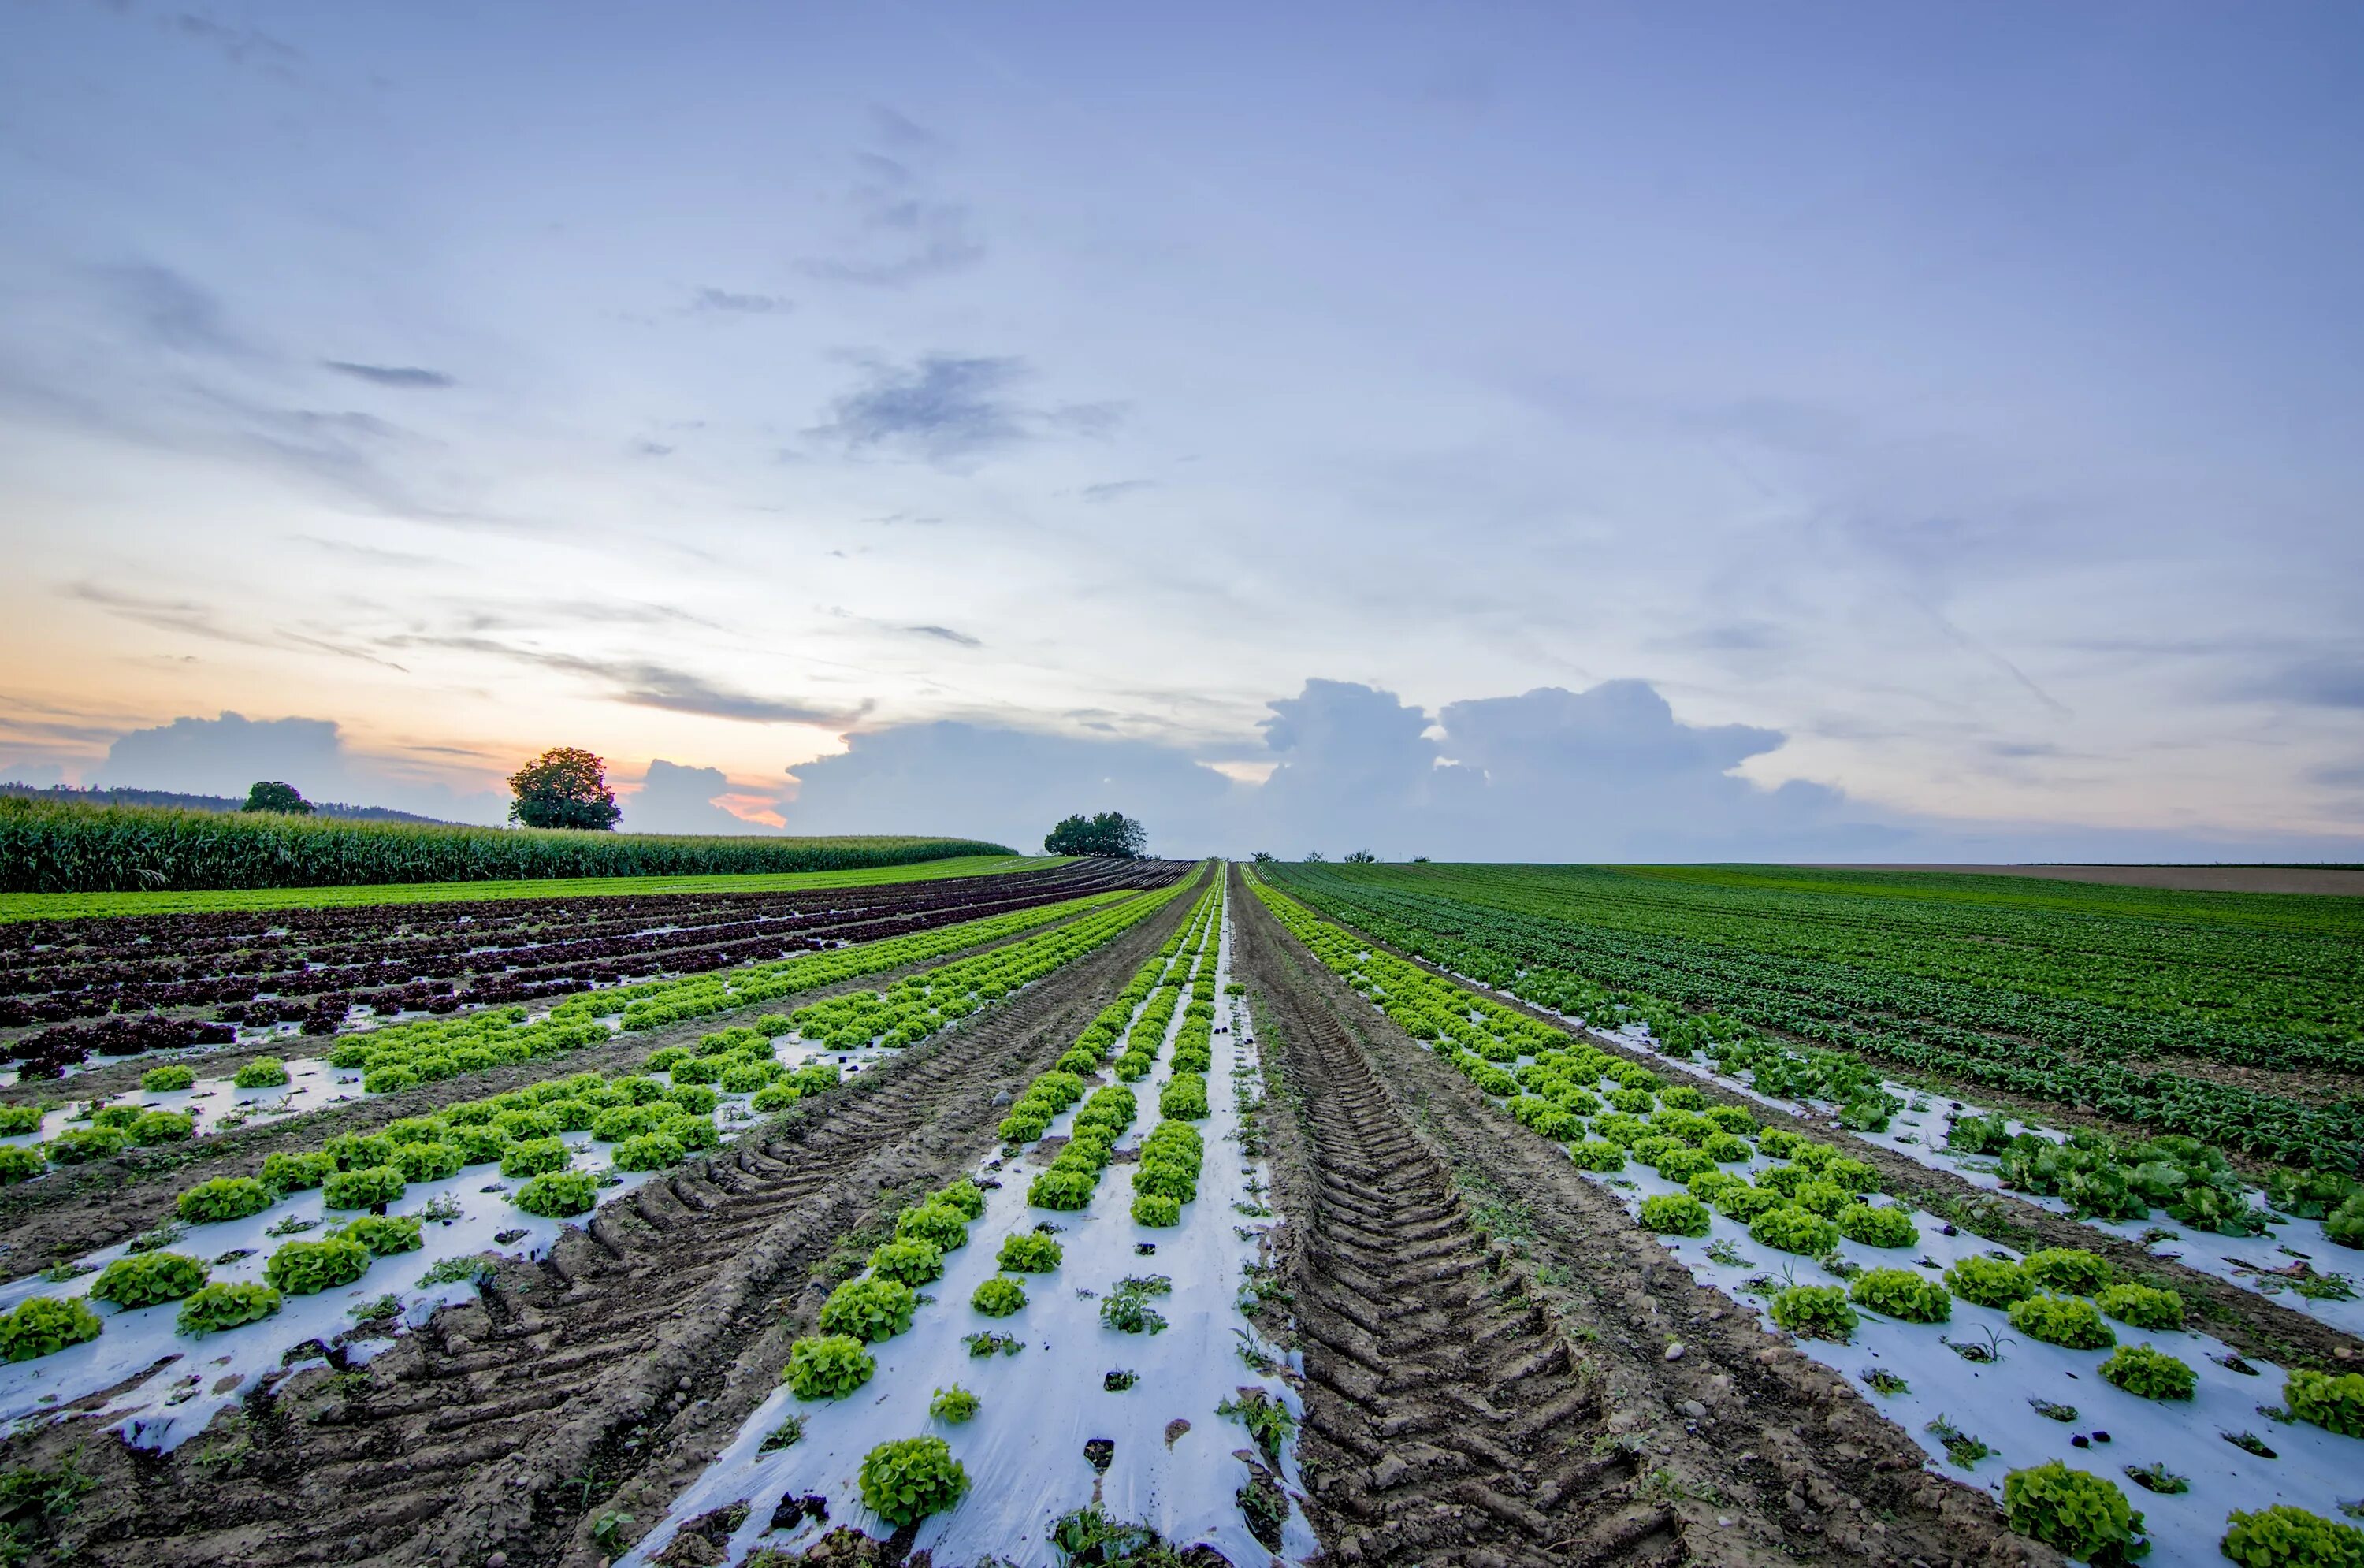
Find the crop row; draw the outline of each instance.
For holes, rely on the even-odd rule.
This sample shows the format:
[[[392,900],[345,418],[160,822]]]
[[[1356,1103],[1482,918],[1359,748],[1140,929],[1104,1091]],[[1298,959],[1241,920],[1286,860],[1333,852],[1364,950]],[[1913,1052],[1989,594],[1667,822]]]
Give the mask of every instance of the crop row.
[[[943,1277],[946,1253],[967,1245],[970,1226],[986,1213],[985,1192],[965,1177],[931,1194],[896,1215],[892,1239],[875,1247],[861,1273],[836,1286],[820,1307],[814,1332],[793,1342],[781,1377],[799,1400],[842,1400],[868,1383],[877,1369],[870,1346],[909,1330],[924,1297],[920,1289]],[[864,1453],[858,1476],[864,1505],[901,1527],[954,1506],[969,1488],[969,1476],[943,1438],[925,1435],[881,1441]],[[1046,1181],[1064,1193],[1069,1183],[1096,1180],[1113,1142],[1136,1114],[1132,1090],[1107,1085],[1076,1118],[1076,1133],[1053,1167],[1035,1179],[1038,1204],[1059,1210],[1083,1207],[1043,1192]],[[1006,1236],[995,1259],[997,1272],[975,1286],[968,1306],[989,1321],[1015,1316],[1028,1305],[1027,1277],[1058,1271],[1065,1251],[1047,1227]],[[1209,889],[1181,932],[1143,967],[1130,986],[1078,1040],[1100,1031],[1092,1063],[1115,1038],[1107,1012],[1119,1010],[1119,1026],[1143,1000],[1142,981],[1154,984],[1178,942],[1183,953],[1175,967],[1186,968],[1204,931],[1217,890]],[[1012,1106],[1011,1116],[1034,1133],[1083,1095],[1082,1079],[1070,1070],[1054,1068],[1038,1076]],[[834,1040],[861,1028],[895,1029],[886,1016],[827,1006],[836,1011],[808,1022]],[[933,1418],[955,1426],[976,1417],[977,1396],[956,1385],[935,1390],[929,1407]],[[1022,1342],[991,1329],[972,1336],[974,1354],[1014,1353]]]
[[[263,1282],[209,1282],[202,1261],[163,1250],[175,1236],[142,1238],[155,1244],[109,1262],[89,1292],[127,1310],[181,1300],[180,1331],[195,1336],[261,1320],[277,1311],[285,1294],[313,1294],[358,1280],[373,1256],[422,1247],[420,1218],[386,1215],[412,1184],[440,1182],[476,1165],[497,1163],[502,1177],[519,1181],[508,1200],[530,1214],[568,1218],[594,1208],[601,1184],[619,1179],[574,1169],[578,1151],[567,1133],[612,1146],[608,1160],[612,1172],[659,1171],[719,1144],[723,1134],[711,1118],[724,1095],[743,1095],[755,1113],[774,1113],[838,1082],[838,1069],[821,1062],[789,1071],[777,1059],[769,1028],[737,1028],[704,1036],[697,1048],[670,1047],[652,1051],[640,1073],[608,1078],[595,1073],[573,1074],[396,1121],[376,1134],[346,1134],[268,1155],[256,1177],[215,1177],[184,1188],[175,1196],[176,1228],[243,1220],[264,1213],[296,1194],[318,1188],[329,1211],[371,1210],[318,1240],[284,1243],[263,1265]],[[1061,929],[914,977],[923,984],[957,969],[961,986],[993,987],[997,998],[1104,945],[1170,901],[1179,886],[1095,912]],[[0,1360],[30,1360],[96,1337],[102,1323],[82,1296],[35,1296],[0,1318]],[[75,1277],[87,1267],[52,1271],[60,1279]],[[764,1020],[785,1030],[786,1018]]]
[[[323,911],[275,924],[251,915],[121,918],[0,927],[0,1027],[90,1018],[17,1039],[8,1050],[32,1076],[88,1058],[229,1039],[229,1027],[296,1022],[308,1034],[336,1034],[362,1008],[381,1019],[405,1011],[449,1014],[469,1006],[535,1000],[641,976],[688,974],[916,930],[1104,890],[1146,887],[1178,874],[1179,867],[1151,862],[1115,869],[1078,868],[832,893],[692,895]],[[177,1015],[210,1006],[209,1020]]]
[[[0,892],[326,886],[414,882],[624,875],[786,873],[894,865],[964,855],[1012,853],[1004,846],[955,839],[887,836],[788,839],[734,836],[702,837],[367,822],[315,817],[88,806],[0,797]]]
[[[2078,1107],[2221,1148],[2296,1165],[2355,1172],[2364,1162],[2364,1097],[2315,1102],[2289,1094],[2113,1061],[2106,1041],[2164,1029],[2231,1055],[2208,1022],[2026,997],[2016,1009],[1934,980],[1889,974],[1869,963],[1818,963],[1792,955],[1758,953],[1678,930],[1638,934],[1591,924],[1583,909],[1564,916],[1511,906],[1525,884],[1508,876],[1501,904],[1478,901],[1486,878],[1473,874],[1440,880],[1447,894],[1388,879],[1279,867],[1277,881],[1315,906],[1442,967],[1610,1029],[1644,1015],[1671,1026],[1667,1038],[1678,1047],[1716,1044],[1746,1053],[1749,1038],[1766,1031],[1846,1054]],[[2347,1046],[2284,1040],[2284,1057],[2345,1053]],[[2255,1042],[2262,1057],[2273,1056],[2271,1039]],[[1855,1088],[1874,1080],[1867,1070],[1848,1081]],[[1678,1027],[1686,1014],[1701,1019],[1694,1029]]]
[[[2109,1355],[2086,1370],[2134,1399],[2169,1406],[2192,1399],[2199,1379],[2193,1365],[2154,1341],[2183,1330],[2186,1306],[2177,1292],[2117,1277],[2104,1259],[2080,1249],[2051,1249],[2023,1257],[1963,1250],[1944,1270],[1926,1254],[1902,1267],[1927,1242],[1908,1206],[1875,1203],[1878,1172],[1831,1145],[1779,1129],[1761,1129],[1743,1107],[1709,1105],[1696,1087],[1667,1085],[1645,1067],[1581,1044],[1470,990],[1379,951],[1270,887],[1252,881],[1258,896],[1316,958],[1392,1017],[1425,1026],[1421,1036],[1515,1121],[1567,1147],[1575,1164],[1598,1178],[1634,1185],[1616,1173],[1638,1165],[1657,1178],[1634,1207],[1639,1224],[1668,1240],[1708,1238],[1719,1215],[1759,1246],[1817,1262],[1840,1284],[1797,1284],[1790,1268],[1747,1281],[1773,1323],[1806,1340],[1847,1344],[1869,1317],[1910,1326],[1948,1324],[1959,1305],[2000,1313],[2019,1336],[2066,1351]],[[2113,1484],[2054,1459],[2011,1473],[2002,1489],[2013,1527],[2094,1562],[2139,1553],[2142,1519]],[[2277,1418],[2364,1439],[2364,1374],[2290,1372]],[[2253,1540],[2317,1541],[2353,1553],[2364,1535],[2292,1507],[2229,1513],[2226,1552],[2237,1561],[2337,1562],[2345,1557],[2246,1557]],[[1992,1451],[1942,1413],[1928,1426],[1951,1462],[1969,1470]],[[2191,1482],[2157,1464],[2126,1467],[2126,1475],[2149,1490],[2180,1495]],[[1980,1417],[1999,1419],[2019,1401],[2008,1384],[1987,1384]],[[1991,1362],[2001,1352],[1990,1329],[1986,1342],[1943,1340],[1968,1362]],[[1861,1374],[1876,1395],[1905,1394],[1908,1381],[1891,1369]],[[2133,1407],[2111,1424],[2164,1435],[2180,1423],[2136,1417]],[[1709,1243],[1709,1268],[1743,1266],[1729,1237]],[[2039,1398],[2029,1402],[2046,1420],[2075,1423],[2077,1410]],[[1900,1261],[1865,1266],[1840,1253],[1841,1240]],[[2213,1359],[2238,1373],[2255,1371],[2216,1344]],[[2155,1338],[2120,1345],[2121,1328]]]
[[[530,1020],[522,1007],[494,1009],[457,1018],[427,1018],[351,1037],[329,1053],[330,1065],[362,1072],[363,1093],[391,1093],[507,1064],[570,1051],[613,1039],[602,1018],[622,1008],[626,1028],[646,1028],[758,1004],[908,965],[981,943],[999,943],[1036,927],[1082,914],[1074,925],[909,977],[898,988],[903,994],[936,998],[927,1028],[897,1041],[905,1044],[1098,946],[1162,906],[1168,895],[1105,894],[844,949],[735,974],[728,990],[708,976],[585,994],[564,1001],[547,1017]],[[155,1107],[92,1104],[88,1127],[72,1127],[43,1144],[0,1146],[0,1183],[28,1179],[50,1164],[77,1164],[118,1154],[128,1145],[180,1141],[193,1135],[193,1118]],[[37,1106],[0,1106],[0,1134],[31,1131],[41,1124]],[[258,1059],[240,1069],[240,1086],[286,1082],[284,1068],[270,1059]],[[186,1087],[190,1070],[175,1065],[143,1073],[142,1090],[166,1092]],[[787,1017],[769,1016],[752,1032],[765,1042],[791,1029]]]

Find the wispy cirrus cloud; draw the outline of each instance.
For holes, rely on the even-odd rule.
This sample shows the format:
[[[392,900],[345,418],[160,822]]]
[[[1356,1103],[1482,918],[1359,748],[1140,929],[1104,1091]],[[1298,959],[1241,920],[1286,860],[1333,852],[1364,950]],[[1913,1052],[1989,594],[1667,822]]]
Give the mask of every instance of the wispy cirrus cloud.
[[[689,309],[694,313],[736,315],[769,315],[786,312],[793,308],[793,302],[783,296],[762,293],[731,291],[713,286],[701,286],[695,291]]]
[[[764,695],[731,687],[697,673],[648,659],[601,657],[540,649],[477,635],[405,634],[379,640],[387,648],[426,647],[474,653],[591,678],[608,688],[608,700],[636,706],[747,722],[829,726],[852,724],[874,707],[870,699],[850,707]]]
[[[444,389],[456,385],[455,378],[444,373],[420,367],[385,365],[329,359],[319,362],[332,372],[380,386],[406,389]]]

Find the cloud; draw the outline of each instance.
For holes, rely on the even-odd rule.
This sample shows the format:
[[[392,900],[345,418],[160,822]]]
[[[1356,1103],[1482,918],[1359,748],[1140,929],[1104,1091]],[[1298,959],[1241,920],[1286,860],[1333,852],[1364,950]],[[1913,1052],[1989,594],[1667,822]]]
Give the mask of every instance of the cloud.
[[[731,792],[729,779],[719,768],[684,765],[659,758],[651,762],[642,785],[623,798],[624,814],[619,826],[624,831],[679,834],[761,834],[779,831],[736,815],[719,802]]]
[[[874,365],[862,387],[835,402],[832,421],[808,433],[833,439],[853,451],[884,448],[914,452],[938,462],[965,457],[1013,444],[1026,438],[1022,407],[1003,395],[1030,373],[1022,360],[1007,357],[961,357],[931,353],[907,367]]]
[[[1088,503],[1101,505],[1155,487],[1155,481],[1143,479],[1128,480],[1098,483],[1085,486],[1080,493],[1083,499]]]
[[[2358,841],[2083,828],[2071,826],[1941,819],[1884,810],[1813,782],[1763,788],[1734,770],[1785,743],[1781,731],[1756,726],[1686,724],[1649,683],[1628,680],[1447,703],[1433,714],[1366,684],[1310,679],[1296,695],[1272,701],[1262,725],[1269,764],[1156,740],[1104,736],[1114,715],[1077,719],[1095,732],[1077,737],[949,720],[853,733],[847,752],[795,768],[796,794],[780,810],[790,832],[953,831],[1030,846],[1058,818],[1076,810],[1121,809],[1143,820],[1162,854],[1374,851],[1383,857],[1520,862],[1937,861],[2358,858]]]
[[[1154,849],[1186,853],[1220,840],[1223,804],[1239,786],[1194,763],[1185,753],[1151,742],[1083,738],[947,720],[853,733],[846,751],[792,770],[794,798],[780,808],[791,833],[939,832],[978,837],[1024,849],[1038,846],[1053,823],[1072,813],[1120,808],[1143,819],[1151,828]]]
[[[976,637],[941,626],[933,625],[913,625],[900,628],[909,634],[943,640],[966,648],[982,648],[984,643]]]
[[[407,634],[380,640],[387,648],[429,647],[487,655],[593,678],[609,686],[608,700],[630,706],[749,722],[844,727],[853,724],[871,709],[869,700],[853,708],[822,706],[732,689],[691,672],[651,660],[605,658],[535,649],[474,635]]]
[[[302,51],[251,27],[233,28],[193,13],[182,12],[162,19],[164,25],[183,37],[211,47],[231,63],[241,67],[252,64],[283,80],[294,80],[294,68],[306,61]]]
[[[899,288],[974,265],[986,255],[986,247],[974,232],[972,210],[963,204],[933,196],[925,191],[926,176],[917,165],[948,150],[943,138],[888,108],[873,109],[873,134],[899,157],[866,150],[855,154],[855,163],[865,177],[847,191],[846,202],[854,217],[854,228],[837,255],[807,258],[797,264],[801,272],[822,281],[884,288]]]
[[[185,715],[163,725],[130,730],[113,740],[93,783],[239,797],[257,780],[283,780],[296,785],[309,800],[394,807],[452,820],[498,822],[506,813],[506,796],[495,791],[462,789],[351,750],[334,720],[299,717],[257,720],[226,710],[212,719]]]
[[[2249,684],[2243,695],[2274,701],[2336,709],[2364,709],[2364,658],[2333,654],[2290,662]]]
[[[696,292],[691,307],[694,312],[752,315],[764,315],[786,312],[793,308],[793,303],[786,298],[766,294],[733,292],[712,286],[701,286]]]
[[[215,295],[175,270],[153,263],[139,262],[98,268],[94,274],[104,301],[153,343],[186,354],[241,358],[254,353],[253,346],[228,325],[223,308]]]
[[[85,582],[70,585],[64,592],[71,597],[96,606],[119,617],[159,629],[240,646],[274,650],[295,648],[318,651],[401,671],[401,665],[318,630],[299,629],[299,626],[274,622],[257,630],[222,623],[211,607],[192,600],[158,598]]]
[[[419,367],[390,366],[324,359],[320,364],[332,371],[381,386],[411,389],[444,389],[457,384],[454,378],[446,373]]]

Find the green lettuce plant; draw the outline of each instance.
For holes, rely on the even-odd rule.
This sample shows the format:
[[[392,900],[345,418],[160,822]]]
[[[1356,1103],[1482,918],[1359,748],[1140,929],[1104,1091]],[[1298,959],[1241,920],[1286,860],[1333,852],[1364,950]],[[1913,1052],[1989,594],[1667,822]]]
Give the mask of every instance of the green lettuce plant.
[[[327,1176],[322,1184],[324,1205],[330,1209],[365,1208],[398,1200],[406,1189],[406,1179],[400,1167],[392,1163],[336,1172]]]
[[[37,1296],[28,1298],[13,1310],[0,1315],[0,1360],[13,1362],[37,1359],[98,1337],[102,1323],[81,1297],[61,1298]]]
[[[552,1218],[565,1218],[589,1212],[597,1203],[597,1182],[590,1173],[574,1171],[556,1171],[538,1175],[522,1184],[512,1195],[512,1203],[528,1213]]]
[[[2180,1359],[2146,1345],[2136,1344],[2120,1346],[2099,1368],[2100,1374],[2111,1384],[2138,1396],[2162,1400],[2188,1400],[2193,1397],[2196,1382],[2192,1369]]]
[[[232,1081],[236,1088],[250,1089],[280,1086],[290,1083],[290,1075],[283,1060],[274,1057],[260,1056],[249,1061],[239,1069]]]
[[[185,1090],[194,1086],[195,1076],[194,1069],[184,1064],[169,1064],[146,1071],[141,1074],[140,1084],[143,1091],[151,1093],[163,1093]],[[32,1130],[28,1128],[15,1130]]]
[[[930,1405],[931,1417],[952,1425],[964,1424],[974,1418],[981,1403],[976,1395],[956,1384],[948,1388],[934,1389]]]
[[[2082,1249],[2046,1249],[2027,1255],[2023,1264],[2029,1277],[2042,1289],[2068,1295],[2091,1296],[2111,1282],[2113,1273],[2109,1264],[2095,1253]]]
[[[206,1284],[207,1268],[200,1260],[166,1251],[124,1256],[108,1263],[91,1286],[90,1296],[128,1310],[184,1298]]]
[[[1768,1307],[1775,1324],[1796,1334],[1845,1343],[1861,1319],[1848,1302],[1845,1290],[1836,1285],[1791,1285],[1775,1294]]]
[[[2364,1529],[2340,1524],[2292,1506],[2278,1505],[2256,1511],[2234,1511],[2227,1516],[2227,1531],[2219,1542],[2222,1554],[2243,1568],[2358,1568],[2364,1563]]]
[[[217,1177],[182,1192],[176,1201],[176,1212],[181,1219],[193,1223],[224,1222],[244,1218],[266,1210],[275,1200],[275,1194],[261,1181],[247,1177]]]
[[[1699,1199],[1687,1194],[1666,1194],[1645,1198],[1639,1207],[1639,1221],[1643,1228],[1655,1233],[1695,1237],[1708,1234],[1712,1224],[1710,1210]]]
[[[1917,1244],[1919,1238],[1910,1212],[1899,1207],[1850,1204],[1839,1210],[1834,1218],[1840,1233],[1857,1243],[1882,1248],[1909,1248]]]
[[[2122,1283],[2102,1288],[2093,1299],[2103,1315],[2138,1329],[2157,1330],[2183,1329],[2185,1317],[2183,1298],[2174,1290]]]
[[[943,1275],[942,1251],[931,1243],[919,1240],[890,1241],[874,1249],[869,1260],[869,1270],[875,1276],[916,1287],[934,1281]]]
[[[997,1267],[1006,1271],[1022,1273],[1045,1273],[1056,1270],[1062,1262],[1063,1251],[1060,1243],[1049,1236],[1031,1232],[1018,1232],[1005,1237],[997,1255]]]
[[[220,1331],[261,1320],[281,1310],[282,1293],[267,1284],[249,1282],[230,1283],[215,1282],[204,1285],[183,1300],[176,1320],[176,1330],[182,1334],[199,1335]]]
[[[682,1143],[665,1131],[632,1135],[617,1143],[612,1158],[616,1169],[625,1171],[651,1171],[669,1168],[686,1159],[686,1151]]]
[[[2349,1437],[2364,1438],[2364,1373],[2350,1373],[2336,1374],[2300,1369],[2287,1374],[2283,1402],[2293,1417]]]
[[[2141,1539],[2144,1520],[2115,1485],[2056,1461],[2008,1473],[2002,1489],[2006,1517],[2011,1528],[2099,1568],[2123,1568],[2147,1551],[2148,1542]]]
[[[783,1376],[799,1399],[842,1398],[867,1382],[874,1373],[875,1363],[860,1340],[842,1333],[797,1339],[792,1345]]]
[[[358,1280],[369,1268],[373,1254],[359,1241],[334,1235],[312,1241],[297,1240],[284,1243],[265,1263],[265,1277],[273,1287],[286,1295],[312,1295]]]
[[[1759,1244],[1806,1256],[1818,1256],[1834,1249],[1840,1235],[1834,1222],[1798,1207],[1784,1206],[1766,1210],[1752,1222],[1749,1235]]]
[[[2108,1349],[2116,1343],[2115,1336],[2091,1302],[2078,1297],[2038,1295],[2014,1303],[2008,1310],[2013,1326],[2034,1339],[2072,1349],[2088,1350]]]
[[[924,1240],[944,1252],[953,1251],[967,1244],[969,1216],[961,1208],[931,1198],[897,1214],[895,1236],[898,1240]]]
[[[956,1506],[970,1485],[967,1474],[943,1440],[931,1436],[885,1442],[871,1450],[860,1466],[859,1484],[864,1505],[899,1528]]]
[[[423,1249],[422,1223],[418,1218],[363,1215],[346,1225],[339,1234],[361,1243],[374,1256],[384,1256]]]
[[[1944,1272],[1944,1281],[1953,1293],[1977,1305],[2004,1309],[2036,1294],[2036,1284],[2020,1263],[1975,1255],[1962,1258]]]
[[[824,1304],[818,1318],[820,1329],[826,1335],[844,1334],[865,1342],[886,1339],[909,1329],[916,1307],[916,1297],[910,1287],[895,1280],[867,1277],[849,1281],[838,1286]]]
[[[998,1318],[1012,1315],[1025,1307],[1028,1297],[1023,1287],[1017,1280],[997,1275],[980,1282],[971,1296],[971,1307],[987,1317]]]
[[[1849,1293],[1852,1301],[1881,1314],[1905,1321],[1925,1323],[1946,1322],[1950,1319],[1950,1295],[1944,1286],[1901,1267],[1866,1270],[1850,1283]]]
[[[337,1169],[334,1158],[323,1152],[278,1151],[266,1155],[259,1179],[273,1192],[283,1194],[318,1187]]]

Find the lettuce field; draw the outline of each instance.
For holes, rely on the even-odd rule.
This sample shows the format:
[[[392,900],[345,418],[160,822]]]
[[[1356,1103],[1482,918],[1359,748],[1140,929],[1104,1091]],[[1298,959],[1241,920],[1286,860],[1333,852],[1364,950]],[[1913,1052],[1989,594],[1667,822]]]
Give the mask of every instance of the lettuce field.
[[[1919,1563],[2354,1564],[2364,1560],[2364,906],[2329,897],[2191,894],[2007,877],[1753,867],[1566,867],[961,860],[900,866],[649,879],[619,861],[608,885],[389,885],[330,898],[318,885],[18,911],[0,928],[0,1562],[34,1564],[973,1565]]]

